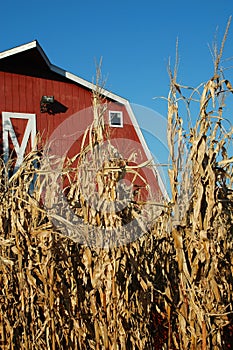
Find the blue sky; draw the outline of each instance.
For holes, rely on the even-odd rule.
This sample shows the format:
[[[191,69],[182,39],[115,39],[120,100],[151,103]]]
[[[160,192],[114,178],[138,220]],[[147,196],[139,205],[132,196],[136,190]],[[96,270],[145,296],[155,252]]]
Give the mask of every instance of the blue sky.
[[[162,119],[156,123],[156,113],[166,119],[167,106],[165,101],[160,99],[153,100],[155,96],[167,96],[169,91],[169,81],[167,69],[169,57],[173,66],[175,60],[176,40],[179,39],[179,54],[180,58],[178,80],[182,84],[196,86],[212,77],[213,69],[212,58],[209,47],[211,47],[217,32],[217,40],[220,45],[229,18],[233,12],[233,0],[226,0],[218,1],[214,0],[176,1],[171,0],[165,1],[148,0],[140,1],[119,0],[115,1],[85,1],[73,0],[61,1],[9,0],[1,3],[1,28],[0,51],[37,39],[52,63],[85,79],[92,81],[95,75],[95,62],[103,58],[102,72],[107,81],[106,88],[119,95],[126,98],[132,103],[153,111],[155,118],[151,117],[151,124],[146,132],[152,135],[150,142],[153,148],[153,137],[157,132],[157,125]],[[233,57],[233,20],[224,52],[223,58]],[[231,68],[226,73],[229,80],[233,80]],[[233,60],[224,63],[225,68],[233,65]]]
[[[153,96],[167,96],[169,87],[167,68],[169,56],[173,65],[175,57],[176,38],[179,39],[180,63],[179,68],[179,81],[184,84],[195,85],[209,78],[212,72],[212,59],[208,46],[212,44],[217,26],[219,43],[222,38],[229,17],[233,11],[233,3],[229,0],[218,1],[214,0],[176,1],[153,1],[149,0],[139,1],[120,0],[116,1],[98,1],[90,0],[85,2],[77,0],[35,1],[24,0],[18,1],[9,0],[1,3],[1,29],[0,51],[37,39],[45,51],[52,63],[91,81],[95,73],[95,61],[103,57],[102,73],[107,79],[107,87],[112,91],[128,99],[132,102],[156,109],[163,114],[166,110],[159,101],[153,101]],[[233,22],[226,45],[224,57],[233,56]]]

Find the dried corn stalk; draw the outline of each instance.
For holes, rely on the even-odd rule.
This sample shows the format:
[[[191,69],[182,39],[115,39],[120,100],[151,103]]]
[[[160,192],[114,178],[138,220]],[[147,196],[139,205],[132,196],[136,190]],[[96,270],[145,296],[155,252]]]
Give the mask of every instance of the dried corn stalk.
[[[190,131],[187,153],[184,158],[185,142],[183,131],[183,120],[180,116],[178,102],[181,98],[190,104],[176,80],[176,71],[171,80],[171,91],[168,101],[168,135],[172,164],[169,170],[172,194],[171,203],[165,203],[159,216],[154,217],[153,206],[144,206],[136,201],[129,201],[131,188],[124,186],[119,192],[118,181],[131,169],[106,137],[103,122],[104,105],[101,101],[101,91],[97,89],[93,94],[93,123],[84,135],[81,153],[67,162],[62,174],[56,172],[45,155],[42,160],[37,153],[31,152],[25,159],[23,164],[11,178],[7,176],[10,165],[0,163],[0,348],[5,349],[89,349],[221,349],[227,348],[226,330],[232,320],[232,248],[233,198],[232,158],[227,153],[227,142],[232,142],[232,133],[226,133],[223,127],[223,100],[226,90],[232,93],[231,83],[217,74],[205,84],[201,95],[198,122]],[[61,176],[71,182],[66,190],[67,197],[59,195]],[[220,107],[209,108],[212,102],[217,103],[220,97]],[[148,221],[154,219],[153,223],[148,227]]]
[[[226,349],[225,332],[232,320],[233,303],[232,296],[232,278],[233,246],[232,242],[233,218],[233,196],[232,157],[228,156],[227,149],[232,150],[232,126],[228,133],[224,127],[225,122],[223,114],[225,103],[226,94],[233,92],[230,82],[221,76],[218,66],[222,49],[216,59],[215,74],[204,86],[202,91],[195,89],[190,98],[184,96],[186,88],[179,85],[176,81],[176,70],[173,76],[170,72],[171,80],[171,89],[168,101],[168,137],[171,152],[172,166],[170,173],[173,209],[172,228],[173,246],[176,253],[178,285],[177,300],[173,307],[178,316],[174,330],[174,334],[178,334],[178,338],[174,342],[178,348],[187,349]],[[184,101],[189,107],[197,91],[200,95],[198,119],[194,127],[190,128],[188,136],[183,134],[183,120],[179,113],[179,104]],[[185,157],[183,152],[185,143],[189,154]],[[170,285],[170,296],[177,286]],[[225,41],[229,23],[227,29],[223,42]],[[169,281],[169,270],[166,275]]]
[[[73,160],[68,160],[62,174],[56,173],[55,158],[51,164],[44,153],[43,161],[39,159],[39,167],[33,167],[38,157],[37,153],[30,153],[14,176],[9,179],[6,175],[5,165],[1,163],[1,193],[0,238],[0,254],[1,258],[0,271],[0,341],[3,349],[146,349],[153,348],[151,309],[153,300],[153,288],[156,263],[160,256],[156,252],[158,242],[141,221],[143,208],[141,204],[128,201],[130,188],[125,186],[119,194],[118,180],[128,171],[127,160],[122,158],[108,140],[104,140],[103,117],[105,105],[99,102],[100,97],[98,91],[93,94],[93,105],[94,121],[85,134],[81,152],[78,156],[78,169],[72,169]],[[55,194],[61,190],[60,183],[61,176],[71,179],[66,198]],[[92,195],[97,182],[98,186],[96,197]],[[67,212],[67,202],[72,210]],[[84,243],[80,245],[80,236]],[[117,206],[123,203],[124,208]]]

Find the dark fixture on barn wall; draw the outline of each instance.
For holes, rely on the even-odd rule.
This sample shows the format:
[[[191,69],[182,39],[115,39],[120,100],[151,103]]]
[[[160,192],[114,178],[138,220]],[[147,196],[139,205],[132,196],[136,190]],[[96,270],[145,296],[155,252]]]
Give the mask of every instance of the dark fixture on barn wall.
[[[68,107],[64,105],[55,99],[54,96],[48,96],[44,95],[41,97],[40,104],[40,112],[43,113],[48,113],[49,115],[53,115],[61,113],[65,113],[68,109]]]
[[[52,107],[54,103],[54,96],[45,96],[45,95],[41,97],[40,106],[40,112],[43,113],[50,113],[52,109]]]

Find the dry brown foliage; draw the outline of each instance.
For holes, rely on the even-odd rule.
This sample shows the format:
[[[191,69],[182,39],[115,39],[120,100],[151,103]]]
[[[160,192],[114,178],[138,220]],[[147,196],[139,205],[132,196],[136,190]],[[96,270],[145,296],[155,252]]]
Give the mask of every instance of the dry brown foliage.
[[[101,148],[105,131],[103,121],[104,103],[100,103],[102,93],[97,89],[93,94],[93,123],[85,134],[81,152],[75,159],[68,160],[62,174],[56,171],[56,159],[51,163],[44,152],[43,162],[37,151],[31,152],[14,176],[8,177],[9,166],[1,162],[0,225],[0,344],[1,350],[20,349],[110,349],[227,349],[226,331],[232,319],[233,293],[232,288],[233,256],[232,244],[233,224],[233,160],[228,153],[227,145],[232,146],[232,131],[225,132],[223,112],[226,93],[233,93],[230,83],[220,75],[216,65],[215,74],[206,84],[192,91],[190,98],[185,97],[185,87],[180,86],[171,72],[171,89],[168,99],[168,137],[171,160],[169,172],[172,196],[171,201],[161,206],[159,213],[150,205],[145,206],[134,201],[127,202],[129,187],[123,187],[119,198],[117,182],[130,168],[113,147],[110,140]],[[197,123],[185,135],[178,105],[183,101],[189,105],[195,94],[200,95]],[[69,182],[65,196],[61,196],[60,177]],[[124,202],[124,209],[120,210],[115,204],[118,198],[120,202]],[[98,185],[98,196],[92,196],[96,181]],[[96,170],[96,177],[93,183],[93,171],[87,172],[90,168]],[[67,204],[72,210],[67,212]]]
[[[225,129],[224,108],[227,95],[233,93],[231,83],[223,77],[218,66],[220,61],[230,22],[229,21],[221,49],[215,60],[215,74],[207,83],[197,89],[192,89],[189,98],[185,97],[185,93],[189,88],[179,85],[176,81],[176,68],[173,76],[170,70],[171,88],[168,100],[168,138],[172,163],[172,167],[169,171],[172,193],[173,214],[171,234],[173,239],[172,244],[176,254],[177,268],[176,275],[178,279],[178,298],[174,311],[177,315],[177,329],[179,336],[176,347],[180,349],[222,349],[227,346],[223,338],[223,328],[232,322],[232,302],[233,242],[232,238],[233,230],[233,177],[232,173],[233,159],[228,156],[228,148],[232,152],[232,137],[233,133],[232,124],[228,132]],[[199,96],[198,118],[194,127],[190,128],[189,133],[185,135],[183,131],[183,120],[179,112],[179,106],[183,102],[189,107],[194,100],[194,94]],[[169,294],[172,295],[173,286],[170,282]]]

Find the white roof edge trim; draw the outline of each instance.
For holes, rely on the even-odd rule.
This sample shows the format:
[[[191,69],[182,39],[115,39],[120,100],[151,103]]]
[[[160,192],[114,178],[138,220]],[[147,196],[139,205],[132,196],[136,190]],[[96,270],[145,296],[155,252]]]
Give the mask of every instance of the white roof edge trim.
[[[33,48],[37,48],[40,53],[43,57],[49,67],[51,66],[51,64],[48,58],[43,50],[37,41],[38,40],[33,40],[33,41],[10,49],[2,52],[0,52],[0,59],[4,58],[29,50]]]
[[[36,40],[33,41],[19,46],[18,46],[2,52],[0,52],[0,59],[3,58],[8,57],[15,54],[25,51],[30,50],[28,49],[34,48],[38,45]]]
[[[88,88],[88,89],[95,90],[95,84],[88,81],[82,78],[60,68],[56,66],[51,64],[50,67],[51,70],[65,77],[70,80]],[[128,102],[128,100],[107,90],[105,89],[101,89],[101,94],[111,99],[124,105]]]
[[[148,147],[144,137],[141,130],[139,126],[136,118],[134,114],[130,104],[129,101],[127,101],[126,106],[127,112],[128,112],[132,122],[135,127],[135,130],[141,143],[146,155],[148,159],[149,160],[153,160],[153,157]],[[165,199],[169,201],[170,199],[168,193],[160,175],[159,171],[156,171],[153,166],[153,168],[152,168],[158,180],[158,184],[160,188]]]

